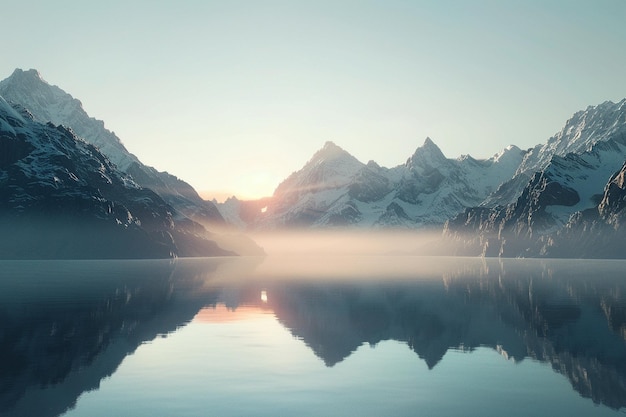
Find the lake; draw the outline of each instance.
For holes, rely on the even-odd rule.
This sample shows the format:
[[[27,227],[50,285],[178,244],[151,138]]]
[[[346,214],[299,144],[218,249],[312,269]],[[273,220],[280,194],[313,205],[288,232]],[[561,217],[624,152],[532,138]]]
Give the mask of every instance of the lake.
[[[555,416],[626,415],[626,261],[523,260],[394,256],[271,256],[264,258],[183,259],[150,261],[0,261],[0,416],[416,416]]]

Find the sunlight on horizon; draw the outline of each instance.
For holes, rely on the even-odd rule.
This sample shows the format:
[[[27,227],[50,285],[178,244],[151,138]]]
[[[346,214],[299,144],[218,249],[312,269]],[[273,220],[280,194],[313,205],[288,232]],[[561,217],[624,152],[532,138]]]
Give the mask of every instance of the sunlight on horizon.
[[[247,173],[236,177],[235,186],[230,190],[219,189],[215,190],[203,189],[197,189],[200,196],[204,199],[210,201],[214,199],[218,202],[222,203],[233,196],[239,200],[255,200],[272,196],[276,188],[284,178],[280,178],[276,175],[269,172],[260,172],[256,171]],[[269,161],[267,165],[272,165]]]

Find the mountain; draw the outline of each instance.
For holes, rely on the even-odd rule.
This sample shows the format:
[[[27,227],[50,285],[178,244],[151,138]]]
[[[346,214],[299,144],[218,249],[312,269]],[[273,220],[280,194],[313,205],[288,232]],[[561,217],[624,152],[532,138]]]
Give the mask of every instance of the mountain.
[[[364,165],[351,155],[331,142],[327,142],[301,170],[292,174],[277,187],[261,221],[261,225],[296,227],[314,225],[333,225],[353,222],[356,218],[358,211],[347,196],[348,187],[355,177],[362,169]]]
[[[543,145],[538,145],[528,151],[512,179],[502,184],[500,188],[483,202],[483,206],[491,207],[513,203],[520,194],[534,173],[545,170],[551,163],[554,156],[564,157],[570,154],[580,154],[591,151],[597,143],[612,140],[622,143],[626,142],[626,99],[616,103],[608,101],[596,106],[589,106],[586,110],[577,112],[568,120],[563,128]]]
[[[428,224],[441,225],[448,219],[461,212],[467,207],[479,205],[489,195],[496,190],[503,180],[511,177],[523,159],[525,152],[512,145],[487,160],[479,160],[467,155],[454,159],[447,159],[430,139],[427,139],[423,146],[417,149],[415,153],[407,162],[403,168],[398,195],[399,200],[414,204],[413,211],[417,213],[414,217],[416,221]]]
[[[592,257],[624,257],[626,253],[615,247],[611,248],[599,242],[586,249],[590,242],[609,241],[600,218],[595,218],[589,223],[585,222],[592,214],[602,212],[599,204],[608,198],[606,194],[607,187],[616,192],[609,178],[618,176],[626,158],[626,100],[616,104],[608,102],[576,114],[559,134],[549,140],[547,144],[530,151],[529,155],[536,159],[534,167],[543,167],[532,175],[515,202],[494,207],[483,206],[470,208],[447,222],[444,228],[444,236],[452,241],[458,254],[497,256],[539,256]],[[518,179],[525,165],[530,166],[526,157],[516,175]],[[557,154],[568,149],[576,149],[562,157]],[[552,155],[548,163],[541,162],[546,155]],[[500,188],[499,192],[507,186],[506,182]],[[569,235],[569,242],[563,239]]]
[[[150,188],[177,211],[187,217],[205,225],[224,225],[224,220],[216,206],[211,202],[203,200],[189,184],[166,172],[159,172],[155,168],[145,165],[134,155],[129,152],[115,134],[104,127],[104,122],[90,117],[82,107],[82,103],[58,87],[47,83],[35,69],[25,70],[17,69],[7,79],[0,81],[0,94],[8,102],[18,104],[30,111],[34,119],[42,123],[51,122],[56,125],[70,126],[75,134],[97,147],[114,164],[121,170],[131,176],[136,183],[145,188]]]
[[[229,255],[234,254],[221,248],[209,238],[206,231],[201,225],[186,218],[177,218],[172,208],[156,193],[139,185],[128,175],[120,170],[96,147],[77,137],[71,129],[48,122],[44,124],[36,121],[30,111],[19,105],[10,105],[0,95],[0,206],[0,258],[10,259],[23,258],[33,259],[52,258],[161,258],[181,256],[204,256]]]
[[[490,159],[478,160],[466,155],[456,159],[447,159],[431,138],[427,139],[404,164],[390,169],[380,166],[373,161],[364,164],[332,142],[328,142],[299,170],[293,173],[277,187],[272,197],[262,201],[246,202],[231,200],[219,206],[232,222],[251,228],[311,227],[315,228],[344,226],[384,228],[389,227],[418,228],[441,225],[448,219],[468,207],[478,205],[501,184],[503,178],[510,179],[524,158],[524,152],[512,145]]]

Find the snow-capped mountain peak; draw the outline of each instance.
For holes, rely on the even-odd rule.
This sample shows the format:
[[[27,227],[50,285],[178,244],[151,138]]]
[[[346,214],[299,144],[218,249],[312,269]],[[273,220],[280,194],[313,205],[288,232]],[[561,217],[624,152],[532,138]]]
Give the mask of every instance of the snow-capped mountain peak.
[[[286,193],[299,192],[308,192],[315,190],[340,187],[345,185],[363,168],[364,164],[359,161],[349,153],[330,141],[327,141],[323,147],[314,154],[301,170],[295,172],[279,185],[274,194],[275,196]]]
[[[328,163],[332,163],[337,160],[351,160],[355,158],[346,151],[331,141],[327,141],[321,149],[317,151],[311,159],[308,164],[317,165]]]
[[[127,169],[129,165],[138,160],[134,155],[130,154],[116,135],[110,131],[104,128],[104,122],[90,117],[84,110],[81,102],[55,85],[51,85],[45,81],[37,70],[33,69],[25,71],[18,68],[5,80],[0,81],[0,93],[8,102],[17,103],[31,112],[37,121],[42,123],[51,122],[56,125],[71,126],[77,135],[87,140],[98,147],[114,163],[123,170]]]
[[[166,172],[159,172],[155,168],[144,165],[137,157],[129,152],[115,134],[104,127],[104,122],[91,117],[85,112],[80,101],[56,86],[48,84],[35,69],[27,70],[16,69],[11,76],[0,82],[0,93],[14,108],[18,108],[26,114],[31,114],[35,121],[70,127],[75,134],[89,143],[96,146],[102,153],[122,171],[130,176],[143,187],[152,189],[183,215],[206,224],[213,223],[221,224],[224,220],[213,203],[204,201],[190,185]]]
[[[418,147],[412,156],[406,162],[405,166],[411,170],[421,174],[425,171],[430,171],[447,163],[447,159],[438,146],[427,136],[422,146]]]
[[[626,142],[626,98],[617,103],[607,101],[599,105],[586,107],[587,109],[577,112],[568,120],[563,128],[543,145],[538,145],[527,154],[517,173],[517,174],[530,173],[542,170],[546,168],[554,155],[563,156],[573,152],[578,153],[590,151],[596,143],[614,139]]]
[[[585,150],[589,150],[594,143],[602,140],[618,131],[622,131],[626,122],[626,98],[619,103],[615,103],[608,101],[596,106],[590,106],[584,111],[579,111],[567,122],[565,127],[552,139],[548,143],[560,149],[568,149],[576,147],[584,146]]]
[[[332,153],[345,152],[342,148],[337,145],[332,141],[326,141],[320,152],[330,152]]]
[[[423,145],[417,148],[412,157],[418,156],[425,155],[434,157],[440,159],[445,159],[445,156],[441,150],[429,136],[424,141]]]
[[[515,159],[519,158],[524,152],[518,147],[514,145],[509,145],[500,152],[494,155],[493,160],[497,163],[505,163],[509,160],[514,158]]]
[[[47,83],[43,78],[38,70],[35,69],[23,70],[17,67],[9,78],[15,79],[19,82],[26,85],[41,82]]]

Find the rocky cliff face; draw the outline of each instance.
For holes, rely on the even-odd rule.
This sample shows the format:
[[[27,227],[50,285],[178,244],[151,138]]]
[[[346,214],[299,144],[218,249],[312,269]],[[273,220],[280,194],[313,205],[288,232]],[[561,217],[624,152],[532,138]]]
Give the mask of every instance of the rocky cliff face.
[[[565,226],[555,234],[545,239],[545,243],[541,249],[541,255],[556,257],[582,257],[605,258],[626,258],[626,163],[610,179],[604,189],[604,193],[597,207],[574,214]]]
[[[175,219],[173,209],[157,194],[140,186],[128,175],[120,171],[94,146],[77,137],[71,129],[50,123],[44,124],[37,122],[28,110],[20,106],[13,107],[0,97],[0,210],[0,227],[3,231],[0,241],[0,258],[154,258],[202,255],[206,256],[230,254],[205,237],[207,233],[202,226],[187,219]]]

